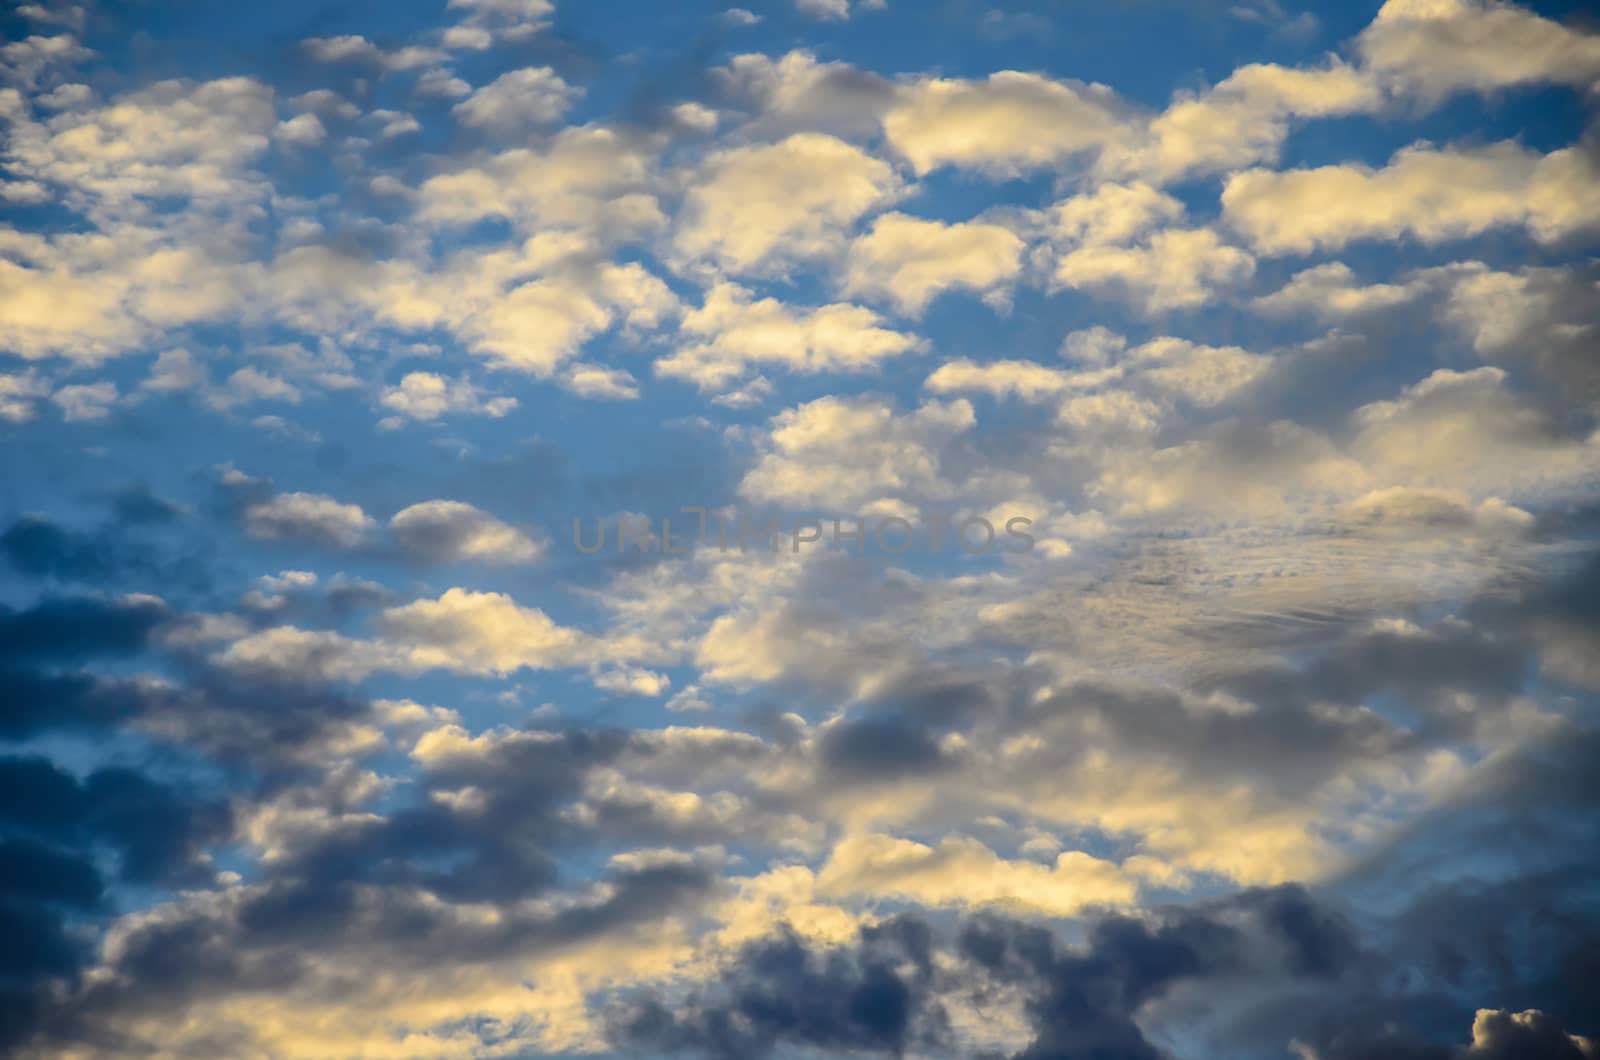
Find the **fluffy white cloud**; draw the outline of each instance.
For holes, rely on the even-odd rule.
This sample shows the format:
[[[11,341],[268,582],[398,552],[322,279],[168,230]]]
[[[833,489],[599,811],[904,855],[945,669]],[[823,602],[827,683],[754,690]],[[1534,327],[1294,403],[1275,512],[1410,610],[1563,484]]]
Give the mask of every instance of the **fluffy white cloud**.
[[[979,841],[961,836],[946,837],[934,847],[878,833],[849,837],[838,844],[818,874],[817,885],[825,893],[892,898],[935,906],[992,907],[1051,916],[1074,916],[1088,907],[1127,904],[1134,899],[1138,886],[1116,864],[1076,851],[1062,852],[1049,867],[1029,861],[1005,861]]]
[[[244,513],[245,526],[252,536],[267,539],[305,539],[324,542],[343,547],[353,547],[362,543],[376,524],[358,505],[342,503],[328,496],[303,492],[281,493],[247,507]]]
[[[1414,280],[1401,284],[1360,284],[1352,268],[1341,262],[1330,262],[1299,271],[1277,292],[1255,299],[1252,304],[1258,311],[1271,316],[1310,316],[1320,320],[1334,320],[1357,316],[1410,302],[1421,296],[1428,288],[1425,282]]]
[[[1356,45],[1365,65],[1401,90],[1434,100],[1459,90],[1485,91],[1538,82],[1565,82],[1582,88],[1600,82],[1600,36],[1554,22],[1523,7],[1492,0],[1387,0],[1371,25],[1357,39]]]
[[[1254,169],[1230,177],[1221,196],[1227,222],[1263,253],[1305,253],[1318,249],[1335,249],[1360,239],[1394,239],[1409,235],[1429,244],[1473,236],[1497,227],[1522,226],[1538,241],[1549,243],[1600,223],[1600,171],[1584,149],[1569,148],[1542,155],[1512,143],[1498,143],[1475,149],[1437,149],[1419,145],[1399,151],[1382,170],[1349,163],[1282,172]]]
[[[468,98],[454,106],[453,113],[461,124],[502,134],[515,134],[557,120],[572,103],[577,91],[548,67],[531,67],[505,73],[476,91]]]
[[[1052,368],[1032,361],[1002,360],[979,363],[964,359],[945,362],[924,381],[927,389],[940,394],[965,393],[984,393],[994,397],[1016,396],[1026,401],[1038,401],[1074,389],[1087,388],[1099,381],[1105,373],[1084,373]]]
[[[562,378],[562,385],[582,397],[615,400],[630,400],[639,397],[636,379],[626,370],[587,364],[576,364],[567,369]]]
[[[1126,185],[1109,183],[1059,202],[1046,213],[1046,230],[1056,251],[1052,280],[1053,286],[1097,291],[1128,300],[1149,313],[1196,306],[1210,300],[1218,290],[1237,286],[1254,274],[1255,261],[1247,252],[1227,244],[1212,229],[1173,227],[1185,214],[1180,201],[1141,182]]]
[[[947,224],[894,213],[877,218],[870,232],[857,239],[850,249],[844,283],[845,294],[889,297],[903,313],[918,314],[942,291],[958,288],[982,292],[997,292],[1019,274],[1024,243],[1017,235],[1002,226],[977,222]]]
[[[658,226],[663,220],[653,191],[652,152],[619,131],[593,125],[565,128],[537,148],[518,148],[495,155],[478,165],[428,178],[418,189],[418,218],[427,223],[446,225],[470,224],[486,218],[502,218],[527,228],[604,228],[629,232]]]
[[[690,380],[703,389],[723,389],[755,367],[773,366],[800,373],[870,370],[883,360],[921,347],[915,336],[885,328],[876,313],[851,304],[834,304],[808,309],[794,309],[772,298],[754,299],[749,289],[725,282],[708,291],[703,306],[685,313],[680,328],[680,347],[654,364],[657,375]]]
[[[827,20],[844,20],[849,18],[854,10],[877,10],[886,7],[886,0],[855,0],[854,5],[851,0],[795,0],[796,9],[812,17]]]
[[[732,271],[749,271],[775,258],[782,260],[826,254],[840,246],[854,222],[866,212],[893,198],[900,185],[890,165],[841,140],[819,133],[798,133],[774,144],[736,148],[716,154],[706,161],[687,196],[674,244],[689,258],[707,258]]]
[[[559,626],[539,609],[520,606],[504,593],[479,593],[453,587],[435,600],[420,600],[383,612],[380,623],[382,642],[412,669],[438,668],[471,673],[509,673],[522,668],[540,669],[573,664],[588,640],[579,632]]]
[[[740,483],[739,493],[750,499],[826,511],[849,511],[876,500],[945,496],[952,488],[942,474],[940,452],[947,443],[970,430],[975,423],[973,409],[967,401],[930,402],[909,413],[897,414],[891,407],[869,398],[849,400],[826,396],[775,416],[763,455]]]
[[[1053,277],[1057,286],[1102,291],[1131,301],[1148,313],[1198,306],[1212,299],[1217,290],[1238,286],[1253,275],[1256,263],[1250,254],[1226,243],[1210,228],[1161,230],[1136,246],[1089,244],[1070,251],[1058,259]]]
[[[42,397],[47,393],[47,389],[32,371],[18,373],[0,373],[0,420],[12,423],[22,423],[32,418],[35,412],[35,399]]]
[[[1545,496],[1552,490],[1569,489],[1600,477],[1600,433],[1573,437],[1546,413],[1508,388],[1506,371],[1496,367],[1483,367],[1463,372],[1443,368],[1403,390],[1397,398],[1368,404],[1355,411],[1353,451],[1388,484],[1461,490],[1475,498],[1495,496],[1511,501]]]
[[[390,51],[359,35],[341,35],[330,37],[311,37],[302,41],[302,47],[313,60],[326,63],[355,62],[371,66],[386,72],[406,71],[442,62],[449,56],[439,49],[418,45],[406,46]]]
[[[1321,68],[1296,69],[1266,63],[1242,66],[1209,91],[1176,99],[1163,113],[1147,123],[1129,143],[1114,145],[1100,161],[1100,168],[1107,173],[1136,175],[1163,183],[1198,173],[1223,172],[1257,162],[1274,160],[1287,134],[1290,119],[1341,115],[1374,109],[1383,101],[1378,82],[1364,71],[1338,62]]]
[[[447,413],[479,414],[500,417],[515,409],[518,403],[514,397],[485,397],[466,379],[451,380],[435,373],[425,372],[410,372],[403,377],[398,385],[386,388],[379,399],[383,406],[416,420],[433,420]]]
[[[758,53],[737,55],[725,66],[712,71],[720,88],[742,108],[754,111],[751,128],[759,132],[790,133],[803,130],[828,132],[847,137],[868,137],[880,131],[882,116],[895,99],[894,83],[872,73],[841,62],[819,62],[811,51],[794,50],[777,59]]]
[[[1037,74],[1003,70],[983,80],[925,79],[903,87],[893,108],[884,116],[884,131],[891,144],[921,175],[945,165],[973,168],[997,175],[1010,175],[1057,165],[1076,154],[1094,151],[1126,139],[1129,132],[1121,107],[1109,87],[1056,80]]]
[[[117,400],[118,392],[115,384],[108,381],[88,384],[75,384],[61,387],[51,396],[51,400],[61,409],[63,417],[70,422],[102,420],[108,415],[111,405]]]
[[[457,501],[433,500],[409,506],[394,515],[389,522],[389,530],[401,548],[408,553],[433,562],[475,561],[498,564],[526,563],[539,557],[541,550],[539,544],[517,529],[470,505]]]

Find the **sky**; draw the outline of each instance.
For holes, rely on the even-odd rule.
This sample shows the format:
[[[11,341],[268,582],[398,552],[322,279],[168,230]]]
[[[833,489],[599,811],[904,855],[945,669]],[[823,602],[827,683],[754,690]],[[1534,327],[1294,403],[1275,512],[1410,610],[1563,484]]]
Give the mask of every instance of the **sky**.
[[[1600,24],[1584,3],[1412,0],[1307,6],[1295,0],[775,0],[751,7],[619,0],[287,0],[267,5],[35,0],[0,11],[0,1055],[28,1058],[588,1058],[1098,1060],[1594,1060],[1600,1053]]]

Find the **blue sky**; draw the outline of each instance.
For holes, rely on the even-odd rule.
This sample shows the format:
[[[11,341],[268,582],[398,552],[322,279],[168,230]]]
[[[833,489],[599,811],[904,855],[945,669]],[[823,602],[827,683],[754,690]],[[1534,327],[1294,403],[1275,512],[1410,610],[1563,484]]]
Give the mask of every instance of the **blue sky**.
[[[1600,34],[1584,5],[1418,0],[1356,5],[777,0],[763,6],[444,0],[393,4],[28,3],[0,15],[0,935],[0,1051],[21,1056],[458,1057],[1559,1058],[1595,1055],[1595,808],[1600,367],[1597,363]],[[739,527],[772,524],[778,546],[739,548]],[[617,547],[621,525],[649,527],[648,547]]]

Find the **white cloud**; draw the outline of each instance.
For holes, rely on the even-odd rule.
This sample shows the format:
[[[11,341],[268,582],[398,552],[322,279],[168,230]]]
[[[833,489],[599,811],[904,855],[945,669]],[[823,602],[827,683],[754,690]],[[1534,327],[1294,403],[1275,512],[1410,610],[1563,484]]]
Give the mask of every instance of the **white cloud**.
[[[846,20],[857,10],[880,10],[886,7],[886,0],[845,0],[795,0],[796,9],[810,17],[827,20]]]
[[[117,387],[112,382],[105,381],[91,384],[77,384],[61,387],[50,398],[60,408],[65,419],[72,422],[93,421],[105,418],[118,397]]]
[[[449,380],[435,373],[425,372],[410,372],[405,375],[397,386],[386,388],[379,400],[383,406],[417,420],[433,420],[447,413],[462,413],[500,417],[517,408],[517,399],[509,397],[485,397],[466,379]]]
[[[756,113],[749,128],[758,133],[776,134],[803,131],[827,132],[849,138],[867,138],[880,131],[883,113],[894,103],[896,90],[892,81],[842,62],[819,62],[811,51],[793,50],[777,59],[758,53],[738,54],[726,65],[711,72],[720,89],[735,102]]]
[[[1249,253],[1227,244],[1211,228],[1170,229],[1155,233],[1139,246],[1089,244],[1070,251],[1058,259],[1053,279],[1058,286],[1107,292],[1135,303],[1148,313],[1199,306],[1211,300],[1217,291],[1240,285],[1254,274],[1255,262]]]
[[[793,309],[772,298],[754,299],[746,288],[724,282],[708,291],[702,307],[685,312],[680,328],[681,346],[654,365],[659,376],[687,379],[703,389],[723,389],[755,367],[775,366],[799,373],[872,370],[881,360],[917,349],[922,343],[914,336],[884,327],[878,315],[865,308],[847,304],[834,304],[808,309]]]
[[[947,165],[975,168],[1001,177],[1059,165],[1076,154],[1095,151],[1127,138],[1128,128],[1114,94],[1105,86],[1053,80],[1040,74],[1002,71],[982,80],[927,79],[904,86],[894,106],[884,117],[884,131],[893,147],[909,160],[919,175]]]
[[[620,132],[602,127],[584,126],[563,129],[537,148],[519,148],[494,155],[477,166],[428,178],[419,188],[419,220],[442,225],[471,224],[486,218],[501,218],[529,228],[647,227],[660,223],[660,210],[652,193],[651,153]]]
[[[313,113],[303,113],[293,118],[280,122],[274,130],[273,137],[280,142],[309,147],[319,145],[327,136],[326,130],[319,118]]]
[[[877,218],[870,232],[857,239],[850,248],[843,289],[847,295],[890,297],[904,314],[917,315],[943,291],[956,288],[995,293],[1020,273],[1024,242],[1005,227],[977,222],[949,224],[893,213]]]
[[[341,35],[332,37],[311,37],[302,41],[302,47],[313,60],[326,63],[357,62],[373,66],[387,72],[405,71],[442,62],[448,58],[447,53],[435,48],[413,45],[387,51],[361,35]]]
[[[614,400],[631,400],[639,397],[637,382],[631,374],[625,370],[588,364],[575,364],[568,368],[563,376],[562,383],[566,388],[583,397]]]
[[[1360,284],[1353,270],[1342,262],[1330,262],[1297,272],[1281,289],[1272,294],[1255,299],[1253,305],[1258,311],[1271,316],[1292,316],[1309,315],[1321,320],[1334,320],[1361,315],[1414,301],[1425,292],[1427,284],[1415,280],[1402,284]]]
[[[405,552],[432,562],[474,561],[498,564],[527,563],[539,557],[541,549],[538,543],[517,529],[470,505],[457,501],[433,500],[410,506],[393,515],[388,529]]]
[[[342,503],[328,496],[303,492],[277,494],[247,507],[244,513],[245,526],[252,536],[272,540],[310,539],[348,548],[361,544],[376,524],[358,505]]]
[[[1052,280],[1054,286],[1105,292],[1139,305],[1149,313],[1204,304],[1219,290],[1239,285],[1253,275],[1255,262],[1248,253],[1227,244],[1210,228],[1167,227],[1181,220],[1185,212],[1181,202],[1141,182],[1127,185],[1111,183],[1057,203],[1046,215],[1046,225],[1056,254]]]
[[[435,600],[420,600],[383,612],[380,623],[383,641],[409,668],[420,669],[438,668],[462,672],[506,674],[522,668],[542,669],[574,664],[587,639],[579,632],[559,626],[539,609],[519,606],[508,595],[492,592],[483,593],[452,588]]]
[[[1323,117],[1370,111],[1383,102],[1378,82],[1362,70],[1336,62],[1320,68],[1290,68],[1267,63],[1241,66],[1212,89],[1198,95],[1181,95],[1126,143],[1114,145],[1100,161],[1102,172],[1137,176],[1163,183],[1199,173],[1223,172],[1254,163],[1276,159],[1292,118]]]
[[[548,67],[531,67],[505,73],[454,107],[453,112],[461,124],[504,134],[514,134],[558,120],[579,93]]]
[[[1600,80],[1600,37],[1551,21],[1524,7],[1492,0],[1389,0],[1357,39],[1356,48],[1366,65],[1398,89],[1433,101],[1460,90],[1490,91],[1519,85],[1554,82],[1588,88]]]
[[[817,256],[838,250],[854,222],[866,212],[892,199],[900,185],[890,165],[835,137],[814,133],[798,133],[775,144],[735,148],[714,155],[702,165],[698,179],[688,192],[674,245],[688,258],[706,258],[731,271],[750,271],[773,259],[784,260]]]
[[[1088,907],[1129,904],[1137,893],[1136,883],[1115,864],[1077,851],[1062,852],[1050,868],[1030,861],[1005,861],[979,841],[961,836],[946,837],[933,847],[888,835],[870,834],[845,838],[836,847],[818,874],[817,884],[824,893],[893,898],[934,906],[993,907],[1050,916],[1072,917]]]
[[[1479,148],[1439,149],[1418,145],[1399,151],[1382,170],[1349,163],[1280,172],[1254,169],[1230,177],[1221,196],[1227,222],[1263,253],[1305,253],[1318,249],[1335,249],[1361,239],[1394,239],[1409,235],[1429,244],[1468,237],[1499,227],[1524,226],[1535,240],[1549,243],[1600,223],[1600,173],[1582,148],[1569,148],[1542,155],[1507,141]]]
[[[952,490],[941,469],[941,452],[948,443],[969,431],[976,424],[972,407],[967,401],[929,402],[911,412],[898,415],[891,407],[869,398],[848,399],[825,397],[779,413],[773,420],[762,457],[740,482],[739,494],[753,500],[824,511],[852,511],[872,501],[940,497]]]
[[[938,394],[967,393],[984,393],[994,397],[1016,396],[1025,401],[1038,401],[1075,389],[1087,388],[1100,381],[1105,373],[1082,373],[1053,368],[1032,361],[1000,360],[981,363],[962,359],[945,362],[924,381],[926,388]]]
[[[1351,448],[1387,484],[1460,490],[1476,498],[1494,496],[1510,501],[1545,496],[1553,490],[1567,490],[1600,477],[1600,434],[1573,438],[1545,413],[1507,387],[1507,373],[1498,367],[1482,367],[1463,372],[1443,368],[1405,389],[1395,398],[1363,405],[1351,417],[1357,432]]]
[[[13,424],[27,422],[35,413],[35,399],[45,396],[48,390],[32,371],[18,373],[0,373],[0,419]]]

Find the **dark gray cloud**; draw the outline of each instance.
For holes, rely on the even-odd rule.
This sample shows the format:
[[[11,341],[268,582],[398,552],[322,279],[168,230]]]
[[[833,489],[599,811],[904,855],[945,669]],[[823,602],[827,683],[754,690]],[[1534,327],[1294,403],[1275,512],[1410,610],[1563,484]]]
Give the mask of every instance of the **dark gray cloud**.
[[[909,915],[863,929],[856,944],[848,949],[817,950],[792,933],[750,944],[735,957],[717,986],[684,999],[641,998],[618,1004],[608,1016],[608,1037],[628,1054],[681,1053],[730,1060],[764,1057],[789,1047],[805,1047],[833,1055],[901,1055],[914,1045],[939,1045],[948,1035],[945,1018],[933,989],[932,934],[928,925]]]
[[[1115,916],[1093,922],[1082,945],[1068,945],[1050,928],[996,914],[974,915],[948,934],[912,913],[863,928],[853,944],[836,949],[807,942],[790,932],[748,945],[732,956],[717,983],[681,996],[645,996],[617,1002],[608,1021],[611,1040],[625,1055],[667,1053],[724,1058],[768,1056],[798,1046],[832,1056],[896,1056],[920,1049],[935,1055],[963,1055],[950,1026],[949,1007],[957,1003],[990,1006],[1019,995],[1032,1039],[1012,1060],[1159,1059],[1166,1054],[1147,1038],[1136,1017],[1142,1007],[1183,982],[1214,977],[1273,974],[1317,981],[1333,980],[1353,965],[1359,955],[1348,925],[1297,886],[1248,892],[1195,910],[1173,910],[1149,920]]]

